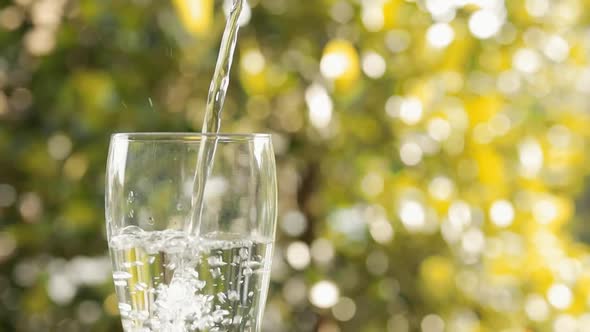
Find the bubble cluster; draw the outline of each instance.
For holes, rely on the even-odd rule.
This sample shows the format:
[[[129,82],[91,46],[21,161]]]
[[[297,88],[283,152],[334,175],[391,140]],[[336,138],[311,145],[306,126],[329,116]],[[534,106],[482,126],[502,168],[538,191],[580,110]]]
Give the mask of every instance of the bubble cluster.
[[[114,264],[113,278],[119,302],[118,306],[125,331],[135,331],[139,329],[143,331],[221,331],[232,329],[254,328],[259,325],[258,312],[263,304],[263,296],[268,278],[270,262],[268,256],[272,247],[272,243],[243,239],[227,239],[214,234],[198,238],[188,236],[182,232],[170,230],[155,232],[144,231],[135,226],[127,226],[109,241]]]

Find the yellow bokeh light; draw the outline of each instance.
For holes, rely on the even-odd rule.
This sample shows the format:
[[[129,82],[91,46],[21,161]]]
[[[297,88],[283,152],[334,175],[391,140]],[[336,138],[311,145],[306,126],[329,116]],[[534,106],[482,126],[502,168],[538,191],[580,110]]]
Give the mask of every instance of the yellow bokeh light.
[[[178,14],[180,17],[183,25],[188,32],[195,35],[202,35],[207,32],[208,32],[212,23],[213,15],[213,0],[174,0],[173,2]]]
[[[334,81],[336,89],[341,90],[347,90],[354,86],[360,75],[360,62],[358,53],[352,43],[346,40],[337,39],[329,42],[325,47],[320,64],[321,73],[327,78]]]
[[[449,292],[450,292],[454,281],[454,272],[455,274],[453,263],[447,258],[439,256],[431,256],[422,263],[420,267],[420,277],[426,290],[438,296],[443,296]]]

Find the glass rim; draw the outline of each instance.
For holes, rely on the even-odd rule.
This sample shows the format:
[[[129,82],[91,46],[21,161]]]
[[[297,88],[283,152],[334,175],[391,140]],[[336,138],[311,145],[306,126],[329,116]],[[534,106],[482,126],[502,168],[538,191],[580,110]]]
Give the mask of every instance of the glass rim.
[[[266,140],[271,140],[271,134],[267,133],[202,133],[180,132],[124,132],[122,133],[115,133],[111,135],[112,140],[140,141],[141,142],[197,142],[201,141],[205,138],[215,139],[223,141],[243,141]]]

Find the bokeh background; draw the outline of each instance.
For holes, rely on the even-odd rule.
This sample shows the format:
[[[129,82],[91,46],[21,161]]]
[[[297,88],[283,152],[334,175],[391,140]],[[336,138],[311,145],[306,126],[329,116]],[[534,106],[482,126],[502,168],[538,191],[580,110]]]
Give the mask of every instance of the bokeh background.
[[[265,317],[265,331],[373,332],[501,332],[590,331],[590,206],[589,163],[590,123],[590,0],[313,0],[250,0],[245,13],[223,120],[223,132],[273,132],[280,187],[280,215],[270,294]],[[105,162],[110,133],[125,131],[200,131],[205,101],[229,1],[199,0],[154,1],[36,0],[2,0],[0,8],[0,331],[116,331],[121,330],[106,248],[103,202]]]

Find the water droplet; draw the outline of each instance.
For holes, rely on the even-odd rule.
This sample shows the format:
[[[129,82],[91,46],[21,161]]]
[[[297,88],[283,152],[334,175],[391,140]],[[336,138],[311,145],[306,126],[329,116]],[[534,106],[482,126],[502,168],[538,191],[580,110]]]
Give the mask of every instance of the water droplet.
[[[149,217],[148,220],[148,224],[150,225],[154,225],[155,222],[153,217]]]
[[[178,203],[176,206],[177,211],[181,211],[185,208],[184,207],[182,203]]]

